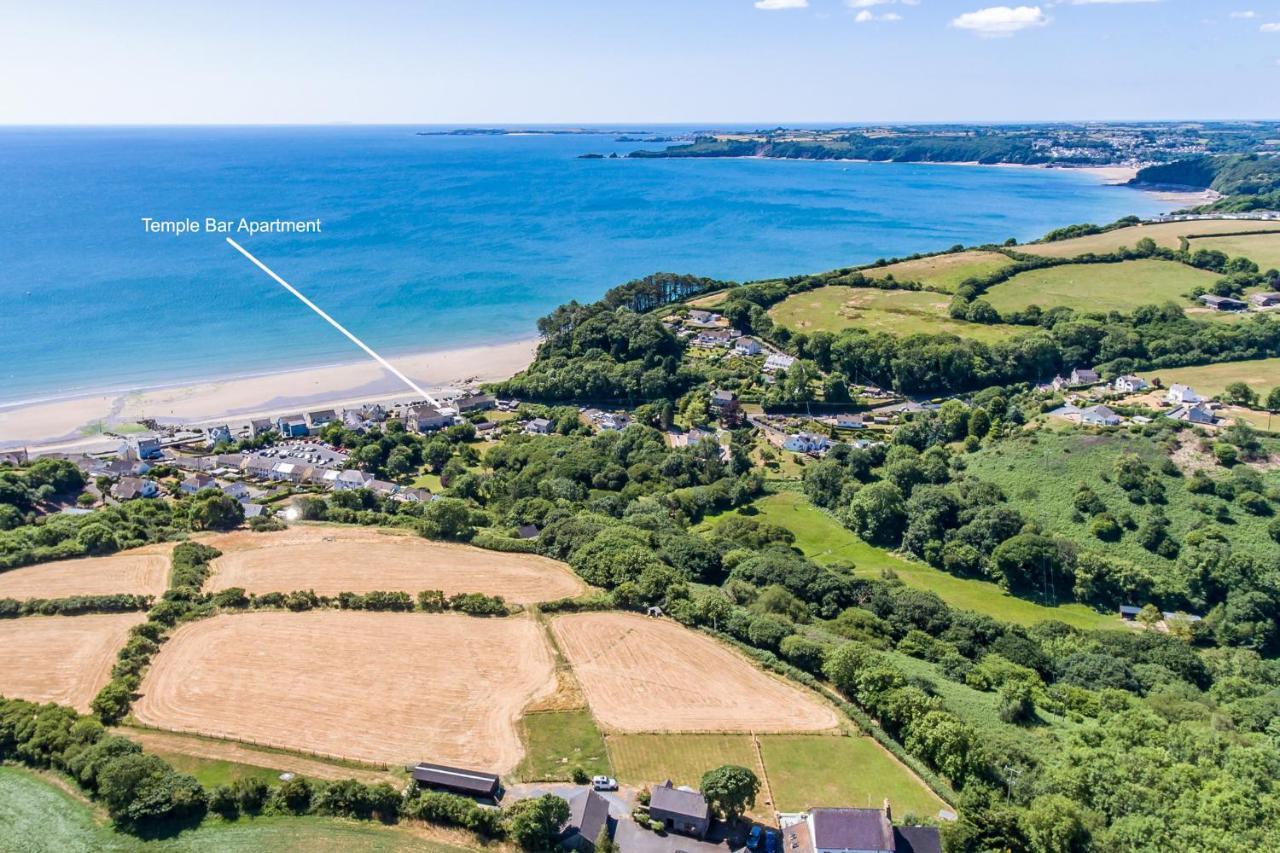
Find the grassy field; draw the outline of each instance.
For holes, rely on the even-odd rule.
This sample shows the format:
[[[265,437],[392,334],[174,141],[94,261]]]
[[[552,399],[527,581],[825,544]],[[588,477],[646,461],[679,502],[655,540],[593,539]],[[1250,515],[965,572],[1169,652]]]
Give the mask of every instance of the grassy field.
[[[1243,381],[1264,396],[1272,388],[1280,385],[1280,358],[1265,359],[1231,362],[1203,366],[1163,369],[1151,372],[1151,376],[1160,378],[1166,388],[1173,383],[1189,385],[1202,395],[1214,396],[1221,393],[1229,383]]]
[[[899,282],[912,281],[952,292],[967,278],[987,275],[998,271],[1012,264],[1012,260],[1001,253],[976,250],[938,255],[860,270],[868,278],[878,279],[890,276]]]
[[[1247,257],[1257,263],[1261,270],[1280,269],[1280,233],[1251,235],[1239,235],[1197,238],[1189,241],[1191,250],[1204,249],[1216,249],[1234,257],[1239,256]],[[1280,223],[1275,223],[1279,228]]]
[[[455,853],[467,848],[442,843],[417,829],[318,817],[294,817],[243,819],[229,824],[213,818],[200,827],[167,840],[144,841],[113,831],[90,805],[25,769],[0,765],[0,850],[27,853],[183,853],[190,851],[346,851],[425,851],[429,853]]]
[[[520,722],[521,739],[526,749],[525,756],[514,775],[522,782],[569,780],[575,767],[581,767],[588,775],[611,774],[611,768],[605,742],[588,709],[545,711],[525,715]]]
[[[768,312],[774,321],[794,330],[835,332],[854,327],[900,335],[945,333],[987,341],[997,340],[1019,332],[1019,328],[1002,325],[986,325],[954,320],[947,313],[950,299],[947,295],[926,291],[888,290],[832,285],[790,296]]]
[[[1001,312],[1023,309],[1032,304],[1045,308],[1064,306],[1080,311],[1103,312],[1113,310],[1126,312],[1142,305],[1157,304],[1170,300],[1179,301],[1196,286],[1211,287],[1218,275],[1171,261],[1144,259],[1112,264],[1071,264],[1023,272],[989,289],[983,297]]]
[[[734,764],[750,768],[760,776],[762,772],[750,734],[612,734],[605,737],[616,777],[621,783],[640,785],[658,783],[670,778],[677,785],[697,786],[705,772],[725,764]]]
[[[1261,220],[1203,220],[1199,221],[1163,223],[1122,228],[1100,234],[1049,243],[1024,245],[1015,247],[1016,251],[1035,255],[1058,257],[1074,257],[1089,253],[1108,253],[1122,247],[1133,248],[1141,238],[1150,237],[1160,246],[1173,249],[1180,249],[1180,237],[1192,235],[1210,235],[1236,233],[1252,231],[1280,231],[1280,222]]]
[[[912,813],[924,817],[933,816],[946,805],[917,778],[868,736],[769,735],[760,737],[760,747],[777,811],[792,812],[815,806],[879,807],[884,799],[889,799],[896,818]]]
[[[245,778],[259,779],[270,784],[278,782],[281,771],[232,761],[194,756],[176,752],[149,750],[163,758],[181,772],[193,775],[205,788],[211,788]]]
[[[1048,607],[1010,595],[991,582],[954,576],[925,564],[908,560],[865,542],[796,492],[782,492],[759,499],[752,505],[757,513],[754,517],[784,526],[796,535],[796,546],[816,563],[853,562],[857,575],[877,578],[883,570],[890,570],[907,585],[936,593],[951,606],[981,613],[1000,619],[1026,625],[1051,620],[1059,620],[1085,629],[1118,628],[1122,625],[1117,618],[1078,604]],[[708,527],[724,515],[703,523]]]
[[[1172,570],[1173,562],[1151,553],[1138,544],[1133,533],[1128,532],[1117,542],[1105,543],[1090,535],[1087,521],[1072,521],[1074,495],[1079,485],[1087,483],[1112,512],[1126,511],[1139,523],[1150,515],[1150,507],[1131,504],[1111,476],[1117,457],[1127,451],[1157,466],[1165,456],[1152,439],[1123,432],[1099,434],[1068,428],[1060,431],[1039,430],[969,456],[968,475],[1000,485],[1013,505],[1028,518],[1037,522],[1046,533],[1062,536],[1078,544],[1159,572]],[[1266,559],[1274,555],[1275,545],[1265,532],[1269,519],[1244,512],[1230,503],[1232,550]],[[1205,518],[1192,508],[1193,495],[1186,490],[1186,478],[1160,475],[1168,504],[1163,508],[1170,522],[1170,535],[1180,541]],[[1267,484],[1280,484],[1280,471],[1272,470],[1263,475]],[[1219,467],[1214,474],[1226,473]]]

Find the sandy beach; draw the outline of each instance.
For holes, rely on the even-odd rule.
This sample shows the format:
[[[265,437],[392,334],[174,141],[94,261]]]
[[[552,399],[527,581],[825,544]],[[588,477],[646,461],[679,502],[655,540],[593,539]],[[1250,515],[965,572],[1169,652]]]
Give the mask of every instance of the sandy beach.
[[[366,360],[328,366],[159,388],[114,392],[0,407],[0,448],[24,447],[50,449],[84,448],[103,441],[103,429],[151,418],[163,424],[199,424],[214,421],[239,422],[306,409],[339,408],[366,402],[407,400],[417,396],[375,362]],[[537,343],[536,338],[496,345],[472,347],[390,358],[390,362],[425,388],[434,390],[508,378],[531,363]]]

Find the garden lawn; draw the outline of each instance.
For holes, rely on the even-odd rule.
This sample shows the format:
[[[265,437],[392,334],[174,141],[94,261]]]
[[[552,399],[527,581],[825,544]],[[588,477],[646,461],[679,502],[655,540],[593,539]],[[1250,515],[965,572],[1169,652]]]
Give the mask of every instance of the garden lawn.
[[[866,278],[879,279],[891,276],[898,282],[910,281],[952,292],[966,279],[989,275],[1011,265],[1013,261],[1002,253],[977,250],[937,255],[859,270]]]
[[[1034,304],[1044,309],[1061,306],[1084,312],[1131,311],[1139,306],[1163,303],[1170,300],[1182,303],[1195,286],[1210,288],[1220,276],[1173,261],[1142,259],[1117,263],[1095,264],[1070,264],[1022,272],[991,288],[981,297],[1002,313],[1020,310]]]
[[[884,332],[901,336],[916,334],[950,334],[985,341],[995,341],[1023,331],[1017,327],[971,323],[952,319],[948,313],[950,296],[928,291],[889,290],[831,285],[790,296],[770,310],[769,314],[775,322],[794,330],[807,332],[822,331],[836,332],[850,328],[862,328],[872,332]]]
[[[704,773],[728,763],[750,768],[760,776],[762,772],[750,734],[660,734],[643,734],[608,735],[606,739],[613,768],[619,781],[625,784],[649,785],[669,779],[676,785],[699,786]]]
[[[907,813],[930,818],[946,805],[908,769],[868,736],[766,735],[758,738],[776,811],[794,812],[817,806],[879,807],[887,797],[898,820]]]
[[[605,742],[589,710],[544,711],[527,714],[520,720],[520,733],[527,753],[514,773],[521,782],[570,780],[574,768],[580,768],[589,775],[610,775],[612,771]]]
[[[797,492],[779,492],[759,499],[751,505],[757,512],[752,517],[771,522],[791,530],[796,537],[795,545],[809,558],[820,564],[853,562],[857,576],[878,577],[884,569],[891,571],[908,586],[933,592],[953,607],[970,610],[1003,620],[1028,625],[1055,619],[1084,629],[1123,628],[1119,619],[1079,604],[1070,604],[1048,607],[1010,595],[993,582],[954,576],[925,564],[908,560],[865,542]],[[703,522],[704,530],[727,513]]]

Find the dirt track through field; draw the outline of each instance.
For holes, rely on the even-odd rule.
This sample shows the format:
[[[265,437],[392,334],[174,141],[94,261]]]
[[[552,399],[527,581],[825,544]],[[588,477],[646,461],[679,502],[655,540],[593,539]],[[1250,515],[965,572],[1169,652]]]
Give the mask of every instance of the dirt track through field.
[[[344,592],[443,590],[447,594],[473,592],[500,595],[510,603],[523,604],[577,595],[587,588],[565,564],[537,555],[489,551],[469,546],[429,541],[418,537],[380,532],[376,530],[297,526],[285,531],[266,533],[239,532],[203,539],[225,553],[214,561],[209,587],[213,591],[239,586],[252,593],[312,590],[324,596]]]
[[[125,643],[129,628],[144,621],[146,616],[142,613],[74,615],[73,617],[45,616],[0,620],[0,695],[40,702],[52,702],[73,707],[86,714],[92,699],[107,682],[118,651]]]
[[[26,566],[0,573],[0,598],[59,598],[82,595],[129,594],[160,595],[166,589],[170,563],[168,553],[172,546],[148,546],[148,547],[111,556],[62,560]]]
[[[483,619],[454,614],[409,614],[314,611],[305,613],[261,612],[220,616],[182,626],[161,649],[144,680],[132,713],[144,724],[351,759],[401,765],[424,760],[498,772],[509,770],[523,755],[515,723],[525,705],[555,688],[552,657],[534,620],[522,617]]]
[[[839,724],[835,712],[816,697],[758,669],[750,661],[711,638],[664,619],[651,619],[637,615],[601,612],[566,615],[552,620],[553,631],[584,689],[593,713],[604,727],[619,732],[796,732],[828,730]]]

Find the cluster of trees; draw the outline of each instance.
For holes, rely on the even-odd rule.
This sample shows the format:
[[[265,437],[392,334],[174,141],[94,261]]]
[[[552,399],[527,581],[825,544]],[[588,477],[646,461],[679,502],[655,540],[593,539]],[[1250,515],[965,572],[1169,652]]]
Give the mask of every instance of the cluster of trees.
[[[56,769],[73,779],[85,792],[102,803],[117,826],[129,832],[148,833],[200,823],[206,808],[205,791],[193,777],[176,772],[167,762],[157,756],[143,753],[138,745],[124,737],[108,734],[100,721],[79,715],[72,709],[51,704],[40,705],[20,700],[0,699],[0,760],[19,762],[38,769]]]
[[[42,458],[21,469],[0,465],[0,531],[10,530],[29,522],[36,506],[59,497],[66,497],[80,491],[85,484],[84,476],[77,467],[66,460],[47,458]]]

